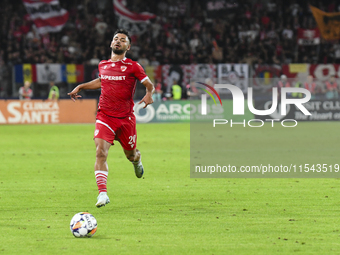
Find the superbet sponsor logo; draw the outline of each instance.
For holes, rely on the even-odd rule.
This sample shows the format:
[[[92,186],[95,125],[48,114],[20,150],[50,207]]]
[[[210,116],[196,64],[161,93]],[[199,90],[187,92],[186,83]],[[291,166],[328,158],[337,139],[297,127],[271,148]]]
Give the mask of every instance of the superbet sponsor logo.
[[[280,111],[283,116],[287,114],[286,109],[288,105],[293,104],[306,116],[311,114],[302,104],[308,102],[311,98],[311,93],[307,89],[301,88],[281,88],[281,98]],[[215,89],[229,89],[233,97],[233,115],[244,115],[244,95],[241,89],[234,85],[228,84],[216,84],[212,87],[203,83],[198,83],[204,85],[206,89],[202,89],[213,98],[213,96],[207,89],[213,92],[218,98],[222,106],[222,102],[218,94]],[[247,94],[247,102],[249,111],[255,115],[263,116],[272,114],[276,111],[278,104],[278,92],[276,87],[272,87],[272,105],[270,109],[260,110],[255,109],[253,105],[253,89],[250,87]],[[201,98],[201,114],[206,116],[207,112],[207,95],[202,93]],[[248,127],[262,127],[264,123],[263,121],[258,119],[248,121]],[[285,127],[294,127],[297,125],[297,121],[293,119],[288,120],[281,121],[281,125]],[[232,120],[229,121],[224,119],[213,119],[213,127],[219,124],[224,124],[231,123],[232,128]],[[287,95],[292,93],[301,93],[306,96],[303,98],[287,98]],[[290,121],[295,123],[295,125],[291,126],[284,125],[284,121]],[[252,122],[259,122],[262,124],[256,126],[249,124]],[[246,124],[245,119],[243,122],[239,123],[234,122],[234,124],[242,124],[245,128]],[[276,120],[267,120],[272,122],[272,128],[274,125],[274,121],[279,121],[275,119]]]
[[[127,76],[113,76],[105,75],[101,75],[101,76],[100,78],[104,80],[125,80],[125,77]]]

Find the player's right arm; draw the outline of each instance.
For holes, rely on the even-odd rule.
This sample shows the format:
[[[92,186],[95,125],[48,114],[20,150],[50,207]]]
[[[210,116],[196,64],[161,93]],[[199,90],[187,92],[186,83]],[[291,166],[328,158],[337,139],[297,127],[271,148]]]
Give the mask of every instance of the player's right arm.
[[[68,94],[71,98],[74,101],[79,98],[82,96],[77,94],[82,90],[93,90],[101,88],[101,82],[100,77],[89,82],[81,84],[76,87],[69,93]]]

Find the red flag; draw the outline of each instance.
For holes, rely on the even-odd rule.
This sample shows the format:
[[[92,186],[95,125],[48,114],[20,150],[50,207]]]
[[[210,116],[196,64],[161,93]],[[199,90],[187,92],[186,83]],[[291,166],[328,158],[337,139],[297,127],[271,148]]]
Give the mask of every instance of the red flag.
[[[58,0],[22,0],[30,17],[36,26],[39,34],[42,34],[50,32],[59,32],[67,22],[69,14],[66,10],[61,8]]]
[[[135,34],[141,34],[145,32],[146,31],[149,20],[156,17],[156,15],[146,12],[140,13],[136,13],[132,12],[125,7],[122,2],[124,0],[113,0],[114,9],[115,13],[118,17],[119,18],[118,23],[119,28],[122,28],[128,30],[132,35]]]

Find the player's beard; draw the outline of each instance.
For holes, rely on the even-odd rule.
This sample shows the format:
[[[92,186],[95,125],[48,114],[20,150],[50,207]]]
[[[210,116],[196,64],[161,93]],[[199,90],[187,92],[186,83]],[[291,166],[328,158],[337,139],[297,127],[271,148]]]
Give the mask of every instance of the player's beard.
[[[125,53],[126,50],[124,49],[118,49],[112,48],[112,52],[117,55],[121,55]]]

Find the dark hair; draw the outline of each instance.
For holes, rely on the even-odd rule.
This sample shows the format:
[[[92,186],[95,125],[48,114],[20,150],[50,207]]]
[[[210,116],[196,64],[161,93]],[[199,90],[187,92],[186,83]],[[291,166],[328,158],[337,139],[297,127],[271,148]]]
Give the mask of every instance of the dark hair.
[[[128,37],[130,45],[131,43],[131,38],[128,31],[124,29],[117,29],[114,34],[113,36],[114,38],[116,34],[121,33],[119,34],[124,34]]]

